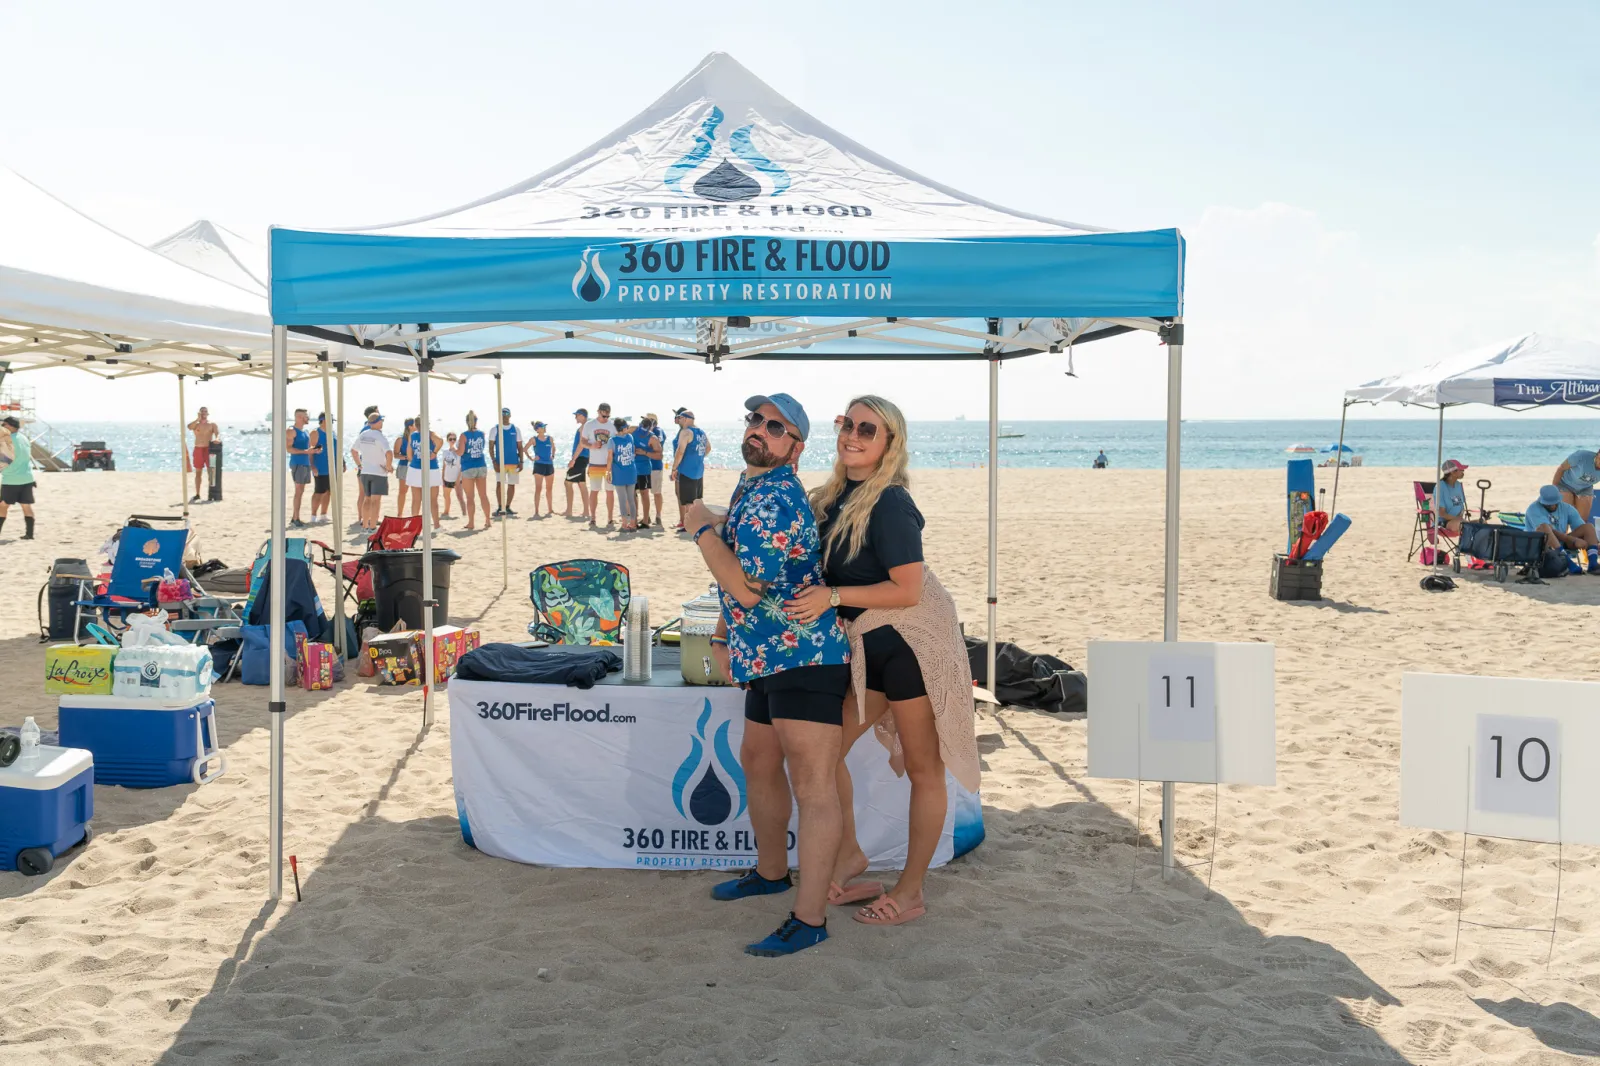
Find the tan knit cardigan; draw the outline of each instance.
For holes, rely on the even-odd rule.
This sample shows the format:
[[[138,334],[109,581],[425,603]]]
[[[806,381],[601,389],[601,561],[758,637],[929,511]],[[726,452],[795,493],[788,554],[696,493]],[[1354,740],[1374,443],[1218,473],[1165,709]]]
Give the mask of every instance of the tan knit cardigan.
[[[980,767],[975,734],[975,711],[971,672],[953,598],[925,564],[923,589],[919,603],[907,608],[871,609],[844,623],[850,641],[852,680],[860,721],[865,719],[865,657],[862,638],[867,632],[892,624],[916,656],[935,717],[941,756],[947,769],[964,788],[975,793],[980,789]],[[886,712],[875,725],[874,733],[890,754],[890,764],[898,776],[905,776],[904,755],[891,713]]]

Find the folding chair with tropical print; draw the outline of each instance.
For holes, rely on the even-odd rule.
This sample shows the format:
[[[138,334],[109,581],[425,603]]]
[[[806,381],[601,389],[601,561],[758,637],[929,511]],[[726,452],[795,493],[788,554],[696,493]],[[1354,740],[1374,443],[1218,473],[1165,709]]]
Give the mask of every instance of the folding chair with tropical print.
[[[530,596],[537,616],[528,626],[528,633],[535,638],[552,643],[574,645],[620,644],[623,618],[630,604],[630,577],[627,568],[619,564],[597,559],[583,559],[546,564],[530,572]]]

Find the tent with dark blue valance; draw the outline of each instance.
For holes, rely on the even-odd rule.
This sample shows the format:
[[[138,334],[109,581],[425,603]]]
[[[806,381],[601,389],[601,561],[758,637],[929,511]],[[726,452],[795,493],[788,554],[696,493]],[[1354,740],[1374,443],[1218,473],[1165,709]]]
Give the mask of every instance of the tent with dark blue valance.
[[[1178,440],[1185,244],[1176,228],[1124,231],[1068,222],[1001,207],[913,173],[829,127],[785,99],[729,56],[712,53],[663,97],[594,144],[526,181],[463,207],[394,224],[335,231],[276,227],[271,231],[269,292],[276,335],[317,337],[410,355],[426,366],[476,358],[672,358],[709,364],[742,358],[984,360],[990,367],[989,676],[993,677],[996,587],[997,373],[1000,362],[1134,331],[1154,332],[1169,344],[1166,639],[1176,640]],[[427,418],[426,375],[420,377],[422,417]],[[424,721],[431,715],[431,693],[424,692]],[[274,844],[274,892],[280,882]]]

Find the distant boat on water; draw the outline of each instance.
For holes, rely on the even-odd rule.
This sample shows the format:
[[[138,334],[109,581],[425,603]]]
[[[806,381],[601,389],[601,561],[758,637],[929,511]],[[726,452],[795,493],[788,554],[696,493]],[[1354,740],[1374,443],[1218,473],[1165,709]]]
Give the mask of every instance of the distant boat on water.
[[[236,431],[241,435],[264,435],[273,432],[270,413],[254,426],[246,427]]]

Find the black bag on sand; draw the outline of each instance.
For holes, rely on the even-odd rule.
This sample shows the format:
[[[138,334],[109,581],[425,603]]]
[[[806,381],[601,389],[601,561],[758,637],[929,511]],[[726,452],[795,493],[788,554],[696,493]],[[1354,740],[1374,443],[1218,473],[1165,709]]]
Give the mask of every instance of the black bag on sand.
[[[1001,704],[1042,710],[1052,713],[1079,713],[1087,711],[1087,677],[1064,661],[1052,655],[1030,653],[1009,642],[996,642],[996,683],[991,690]],[[987,671],[987,645],[982,639],[965,637],[971,675],[982,683]]]
[[[1569,557],[1563,549],[1546,549],[1539,560],[1538,572],[1541,577],[1546,579],[1566,576],[1569,572]]]

